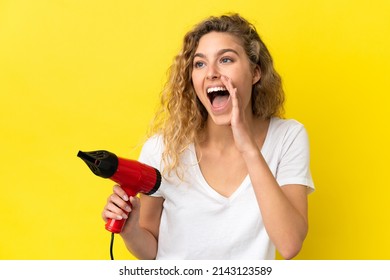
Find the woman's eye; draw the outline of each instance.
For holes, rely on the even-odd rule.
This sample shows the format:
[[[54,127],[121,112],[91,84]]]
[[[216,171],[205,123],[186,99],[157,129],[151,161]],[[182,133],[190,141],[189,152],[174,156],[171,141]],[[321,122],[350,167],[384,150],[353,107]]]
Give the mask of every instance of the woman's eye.
[[[229,63],[234,61],[230,58],[226,57],[225,57],[221,59],[221,62],[224,63]]]
[[[197,68],[202,68],[204,65],[204,63],[200,61],[198,61],[194,63],[194,67]]]

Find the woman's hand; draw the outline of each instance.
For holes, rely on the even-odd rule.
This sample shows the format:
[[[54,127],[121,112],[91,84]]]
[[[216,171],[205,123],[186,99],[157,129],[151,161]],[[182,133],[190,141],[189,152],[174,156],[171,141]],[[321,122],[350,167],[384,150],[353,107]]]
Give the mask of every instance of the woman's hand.
[[[221,76],[221,80],[229,92],[232,102],[231,126],[234,138],[237,148],[242,154],[258,150],[257,145],[245,115],[245,111],[241,102],[240,97],[237,93],[237,89],[233,85],[231,79],[225,76]]]
[[[128,219],[125,224],[122,230],[123,231],[130,227],[132,228],[136,225],[138,225],[139,219],[139,215],[140,203],[138,197],[128,197],[125,191],[118,185],[114,185],[113,189],[113,193],[108,197],[107,202],[102,213],[102,218],[106,223],[108,219],[112,219],[119,220]]]

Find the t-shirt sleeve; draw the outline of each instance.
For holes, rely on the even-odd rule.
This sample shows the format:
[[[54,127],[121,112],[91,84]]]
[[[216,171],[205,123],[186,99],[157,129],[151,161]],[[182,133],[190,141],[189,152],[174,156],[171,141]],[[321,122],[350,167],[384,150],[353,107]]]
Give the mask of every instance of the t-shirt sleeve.
[[[308,135],[304,126],[300,124],[297,124],[293,126],[286,132],[281,153],[281,156],[276,175],[276,178],[280,186],[291,184],[300,184],[308,187],[308,191],[311,192],[314,190],[314,185],[311,174],[310,167],[310,156]]]
[[[157,169],[161,172],[161,168],[162,148],[162,142],[161,138],[157,136],[153,136],[153,137],[147,140],[144,144],[141,150],[141,152],[138,161],[153,167]],[[161,185],[160,188],[153,194],[150,196],[161,197],[162,197],[161,189]],[[163,182],[163,177],[162,180]]]

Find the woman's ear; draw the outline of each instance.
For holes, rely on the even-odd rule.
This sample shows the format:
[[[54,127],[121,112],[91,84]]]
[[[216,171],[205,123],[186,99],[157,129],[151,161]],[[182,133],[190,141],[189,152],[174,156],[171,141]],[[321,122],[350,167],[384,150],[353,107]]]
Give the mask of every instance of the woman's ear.
[[[259,81],[261,77],[261,70],[259,66],[257,65],[256,65],[253,70],[253,74],[252,85],[256,84]]]

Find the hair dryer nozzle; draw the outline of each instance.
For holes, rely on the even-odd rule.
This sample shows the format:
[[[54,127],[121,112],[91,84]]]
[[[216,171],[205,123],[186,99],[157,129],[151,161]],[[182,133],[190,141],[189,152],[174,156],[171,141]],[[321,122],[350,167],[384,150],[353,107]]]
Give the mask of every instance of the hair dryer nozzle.
[[[79,151],[77,155],[79,157],[84,161],[95,175],[105,178],[111,177],[116,171],[118,167],[118,159],[116,155],[110,152],[103,150],[97,150],[99,151],[85,152]]]

